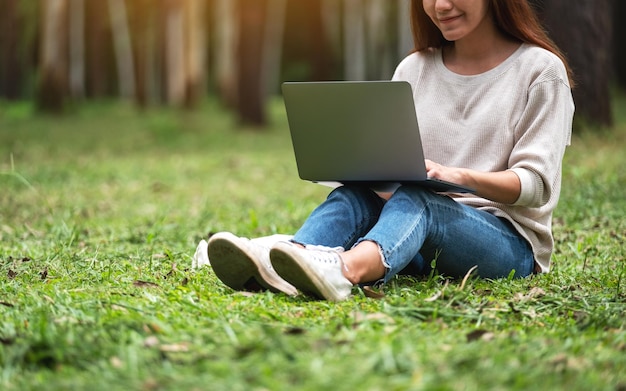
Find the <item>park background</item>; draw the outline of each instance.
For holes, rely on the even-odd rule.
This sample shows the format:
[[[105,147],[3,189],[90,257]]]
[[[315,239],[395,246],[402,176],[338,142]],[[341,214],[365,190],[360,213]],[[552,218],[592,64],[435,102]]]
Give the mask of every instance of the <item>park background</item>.
[[[61,112],[69,103],[112,98],[134,101],[138,107],[164,105],[191,109],[208,96],[216,97],[245,123],[266,125],[266,101],[279,93],[280,83],[286,80],[346,80],[389,79],[396,65],[412,48],[407,0],[122,0],[3,0],[0,18],[0,97],[10,100],[33,100],[39,110]],[[626,14],[624,2],[613,0],[531,0],[550,34],[569,59],[576,76],[577,115],[604,126],[612,125],[613,115],[609,102],[611,88],[624,88],[626,84],[626,33],[623,21]]]
[[[189,390],[355,390],[479,390],[500,389],[626,390],[625,189],[626,114],[623,0],[532,0],[551,34],[569,58],[577,79],[575,134],[565,156],[562,197],[552,223],[556,242],[552,272],[522,280],[450,280],[434,274],[420,278],[399,277],[379,291],[356,289],[350,301],[331,303],[270,293],[252,295],[234,292],[219,282],[209,268],[191,269],[191,259],[198,241],[221,229],[251,236],[293,232],[327,193],[327,188],[298,180],[279,86],[284,80],[388,80],[396,64],[412,49],[405,0],[0,0],[0,389]]]

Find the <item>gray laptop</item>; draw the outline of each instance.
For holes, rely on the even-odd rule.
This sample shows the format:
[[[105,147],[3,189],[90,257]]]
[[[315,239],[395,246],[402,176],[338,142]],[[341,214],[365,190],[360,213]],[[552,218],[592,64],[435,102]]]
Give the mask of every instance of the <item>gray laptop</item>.
[[[413,184],[428,187],[439,192],[474,192],[474,190],[460,185],[427,177],[422,147],[411,87],[406,81],[374,81],[342,82],[287,82],[282,85],[283,94],[298,171],[301,179],[324,184],[351,184],[367,186],[378,191],[392,191],[403,184]]]

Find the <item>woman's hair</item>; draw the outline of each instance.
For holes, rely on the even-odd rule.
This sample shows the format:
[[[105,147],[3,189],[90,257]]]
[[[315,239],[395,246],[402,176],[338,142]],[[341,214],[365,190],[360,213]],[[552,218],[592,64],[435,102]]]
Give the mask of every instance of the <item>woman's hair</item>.
[[[565,57],[555,43],[551,40],[539,21],[535,12],[527,0],[489,0],[489,6],[494,22],[498,29],[506,35],[522,42],[536,45],[553,53],[560,58],[565,66],[571,84],[573,84],[572,72]],[[440,48],[450,43],[444,37],[439,29],[432,21],[423,8],[423,0],[411,0],[411,23],[415,48],[414,51],[421,51],[430,48]]]

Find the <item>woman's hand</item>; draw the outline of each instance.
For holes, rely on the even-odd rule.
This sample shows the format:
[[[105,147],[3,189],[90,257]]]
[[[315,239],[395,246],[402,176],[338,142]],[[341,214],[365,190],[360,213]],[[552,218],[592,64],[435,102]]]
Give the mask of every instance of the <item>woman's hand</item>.
[[[444,166],[434,162],[428,159],[425,159],[427,177],[442,180],[462,185],[468,185],[467,180],[465,177],[466,174],[463,169]]]
[[[521,184],[518,176],[512,171],[507,170],[498,172],[482,172],[469,169],[444,166],[427,159],[425,159],[426,169],[428,177],[442,180],[470,187],[476,189],[476,194],[481,197],[497,202],[507,204],[513,204],[519,197],[521,190]]]

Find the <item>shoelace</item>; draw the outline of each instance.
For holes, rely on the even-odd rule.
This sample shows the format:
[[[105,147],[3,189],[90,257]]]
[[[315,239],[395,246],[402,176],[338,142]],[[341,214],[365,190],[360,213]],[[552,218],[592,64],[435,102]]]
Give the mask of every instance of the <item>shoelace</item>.
[[[333,250],[313,250],[307,248],[308,251],[313,260],[318,263],[332,264],[336,264],[340,263],[340,258],[338,254]]]
[[[326,252],[333,252],[340,253],[345,251],[346,250],[342,247],[338,246],[339,247],[331,247],[320,245],[306,245],[305,248],[310,250]]]

